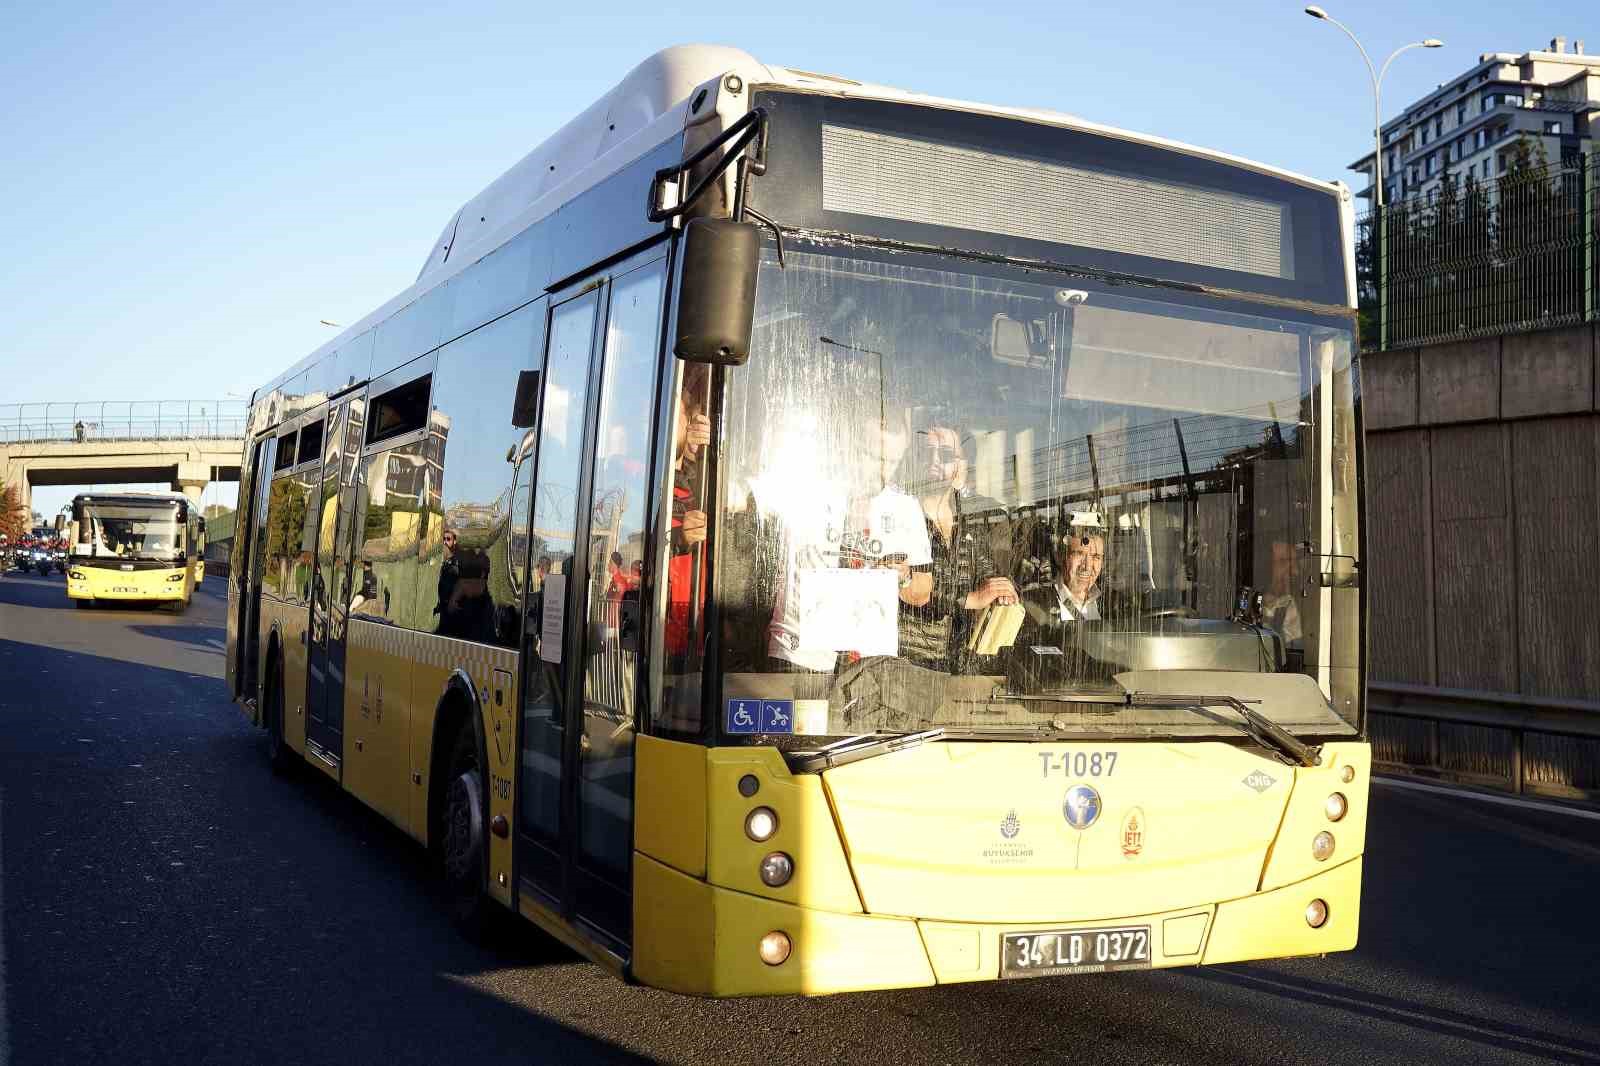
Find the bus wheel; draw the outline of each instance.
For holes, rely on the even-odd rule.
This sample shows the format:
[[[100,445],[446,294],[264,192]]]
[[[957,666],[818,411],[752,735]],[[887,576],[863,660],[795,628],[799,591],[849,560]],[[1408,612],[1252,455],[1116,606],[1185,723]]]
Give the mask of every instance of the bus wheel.
[[[460,930],[474,940],[482,935],[489,915],[488,900],[484,891],[485,850],[485,818],[482,777],[472,730],[464,726],[457,730],[449,764],[446,789],[439,821],[440,833],[439,856],[451,917]]]
[[[285,742],[283,734],[283,704],[282,687],[275,678],[278,672],[275,662],[268,672],[267,689],[263,702],[265,714],[265,727],[267,735],[267,752],[269,766],[275,774],[286,775],[292,768],[294,753]]]

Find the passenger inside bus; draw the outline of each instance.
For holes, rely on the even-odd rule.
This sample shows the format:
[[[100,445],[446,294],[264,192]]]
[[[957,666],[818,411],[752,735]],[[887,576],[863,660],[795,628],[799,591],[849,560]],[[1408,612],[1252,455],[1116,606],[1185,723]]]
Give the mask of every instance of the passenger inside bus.
[[[704,490],[704,452],[710,442],[710,424],[706,404],[710,368],[700,364],[684,364],[675,422],[674,475],[671,514],[667,617],[665,628],[665,644],[668,655],[685,655],[691,651],[691,618],[700,614],[690,609],[701,555],[699,550],[706,538],[706,513],[702,502]],[[706,592],[703,580],[699,582],[699,599],[703,602]]]

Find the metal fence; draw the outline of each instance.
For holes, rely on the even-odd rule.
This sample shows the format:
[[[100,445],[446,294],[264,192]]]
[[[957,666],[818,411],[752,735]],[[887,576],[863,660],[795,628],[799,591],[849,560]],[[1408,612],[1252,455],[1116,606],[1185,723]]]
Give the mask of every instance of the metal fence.
[[[1516,695],[1375,682],[1369,684],[1369,720],[1376,768],[1517,793],[1556,798],[1600,806],[1600,702],[1538,698]]]
[[[1363,347],[1371,351],[1572,325],[1600,320],[1600,245],[1595,238],[1600,209],[1594,154],[1577,154],[1560,163],[1535,164],[1513,146],[1513,163],[1504,175],[1485,181],[1446,174],[1435,197],[1385,205],[1381,228],[1376,210],[1359,218],[1356,253]]]
[[[240,400],[188,401],[122,401],[0,404],[0,443],[43,441],[220,438],[243,437],[248,404]]]

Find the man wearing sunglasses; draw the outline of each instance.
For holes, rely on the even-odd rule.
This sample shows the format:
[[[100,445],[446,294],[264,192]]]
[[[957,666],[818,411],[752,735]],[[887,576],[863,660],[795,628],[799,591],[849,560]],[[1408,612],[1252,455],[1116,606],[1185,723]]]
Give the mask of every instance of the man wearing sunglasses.
[[[969,466],[960,432],[946,418],[926,417],[914,433],[908,457],[908,489],[919,499],[933,559],[925,565],[893,564],[900,572],[900,656],[924,667],[949,672],[962,672],[959,652],[978,612],[994,604],[1005,605],[1018,603],[1018,593],[1010,578],[999,574],[986,530],[969,528],[962,501],[968,487]]]

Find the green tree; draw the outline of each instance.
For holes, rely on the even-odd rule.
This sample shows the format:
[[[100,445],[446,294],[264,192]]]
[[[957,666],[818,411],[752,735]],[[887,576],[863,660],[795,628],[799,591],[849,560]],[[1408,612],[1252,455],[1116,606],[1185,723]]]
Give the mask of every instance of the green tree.
[[[0,533],[4,533],[9,541],[14,542],[28,531],[28,513],[21,503],[20,494],[15,486],[7,485],[0,489]]]

